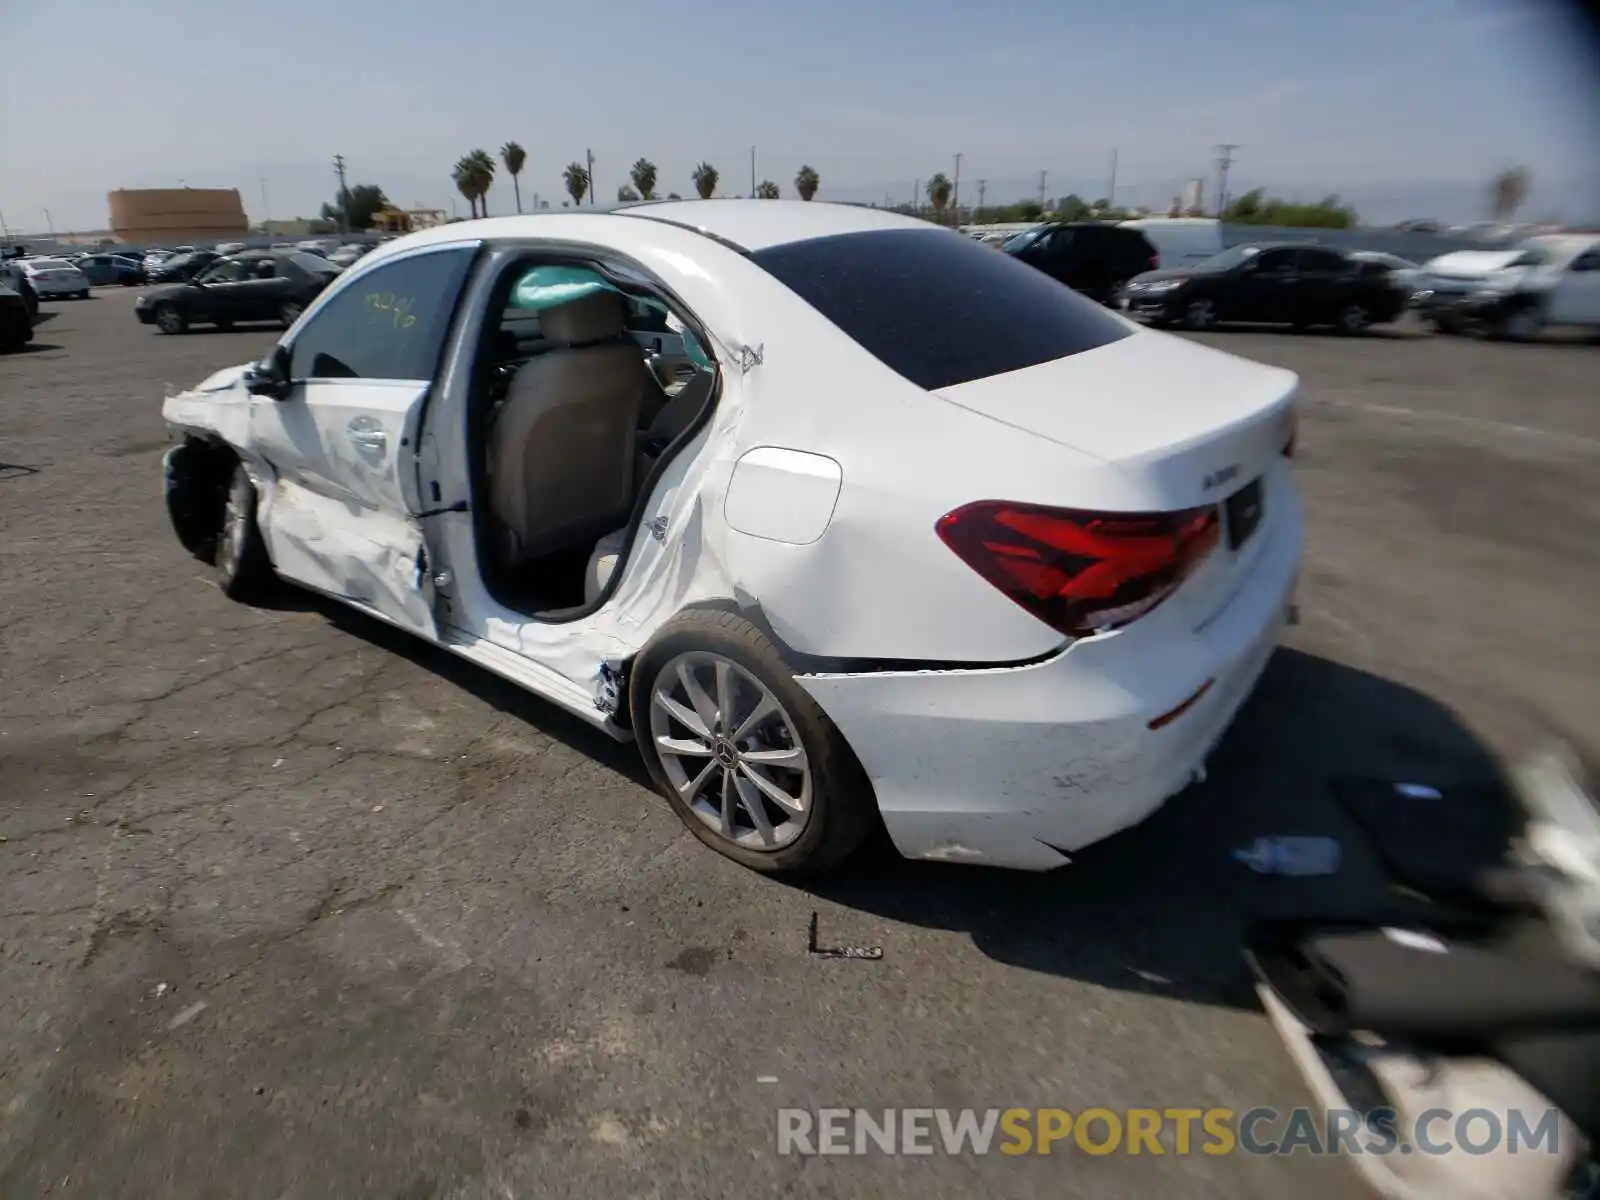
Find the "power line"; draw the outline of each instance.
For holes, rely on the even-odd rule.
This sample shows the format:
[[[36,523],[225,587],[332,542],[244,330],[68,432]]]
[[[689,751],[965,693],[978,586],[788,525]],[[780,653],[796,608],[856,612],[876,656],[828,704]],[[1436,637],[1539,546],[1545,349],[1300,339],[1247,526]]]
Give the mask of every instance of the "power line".
[[[1215,147],[1219,175],[1217,209],[1219,218],[1225,214],[1227,203],[1227,179],[1228,171],[1235,161],[1232,152],[1240,147],[1236,144],[1220,144]]]

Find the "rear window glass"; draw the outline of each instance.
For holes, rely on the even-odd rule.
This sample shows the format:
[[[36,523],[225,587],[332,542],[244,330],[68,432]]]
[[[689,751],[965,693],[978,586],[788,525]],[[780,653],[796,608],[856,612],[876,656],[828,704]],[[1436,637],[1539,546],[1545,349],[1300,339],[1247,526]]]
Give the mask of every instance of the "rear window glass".
[[[1103,346],[1127,336],[1130,330],[1111,313],[1027,264],[944,229],[930,228],[851,233],[778,245],[753,253],[751,258],[890,368],[921,388],[934,390],[1010,372]]]

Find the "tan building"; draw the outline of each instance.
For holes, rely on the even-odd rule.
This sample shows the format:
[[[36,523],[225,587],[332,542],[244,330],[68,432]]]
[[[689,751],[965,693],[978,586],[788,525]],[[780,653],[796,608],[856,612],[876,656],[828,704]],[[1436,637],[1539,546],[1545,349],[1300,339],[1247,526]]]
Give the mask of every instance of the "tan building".
[[[135,244],[207,243],[247,234],[248,224],[237,189],[185,189],[119,189],[108,194],[112,237],[117,242]]]

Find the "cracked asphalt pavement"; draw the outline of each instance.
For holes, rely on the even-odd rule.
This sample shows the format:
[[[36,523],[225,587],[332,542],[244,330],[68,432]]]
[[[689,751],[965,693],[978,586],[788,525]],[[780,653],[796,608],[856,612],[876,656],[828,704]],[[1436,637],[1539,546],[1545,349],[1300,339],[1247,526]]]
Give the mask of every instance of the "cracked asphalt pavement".
[[[1600,671],[1595,621],[1600,426],[1592,345],[1503,346],[1399,334],[1355,340],[1241,332],[1205,340],[1303,373],[1305,402],[1298,470],[1309,504],[1309,545],[1298,625],[1200,784],[1145,823],[1048,878],[900,862],[880,849],[834,880],[802,886],[758,878],[701,848],[648,789],[633,753],[469,666],[323,602],[289,592],[266,608],[232,605],[170,535],[161,501],[162,390],[259,354],[273,330],[163,337],[133,321],[132,292],[100,289],[89,302],[48,304],[33,350],[0,361],[0,1196],[484,1199],[535,1196],[1016,1196],[1331,1197],[1358,1194],[1347,1164],[1298,1156],[790,1157],[775,1152],[779,1106],[1289,1106],[1310,1100],[1253,999],[1236,950],[1241,920],[1264,907],[1371,893],[1374,872],[1325,787],[1335,770],[1372,771],[1447,785],[1493,777],[1494,762],[1555,727],[1594,750]],[[1346,841],[1348,864],[1333,881],[1256,880],[1228,862],[1228,848],[1265,832],[1330,833]],[[882,961],[812,959],[805,950],[813,910],[825,943],[882,946]]]

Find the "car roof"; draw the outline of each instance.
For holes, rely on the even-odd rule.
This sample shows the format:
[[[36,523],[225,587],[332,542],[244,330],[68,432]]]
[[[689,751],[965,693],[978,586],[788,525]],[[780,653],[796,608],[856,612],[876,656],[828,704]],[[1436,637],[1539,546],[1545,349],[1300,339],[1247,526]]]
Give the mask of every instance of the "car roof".
[[[561,237],[564,222],[578,216],[622,221],[657,220],[690,229],[742,251],[757,251],[783,244],[850,233],[903,229],[951,232],[929,222],[879,209],[823,202],[731,199],[647,202],[615,206],[583,207],[515,216],[485,218],[439,225],[381,245],[366,257],[375,261],[422,246],[475,238],[498,239]]]

